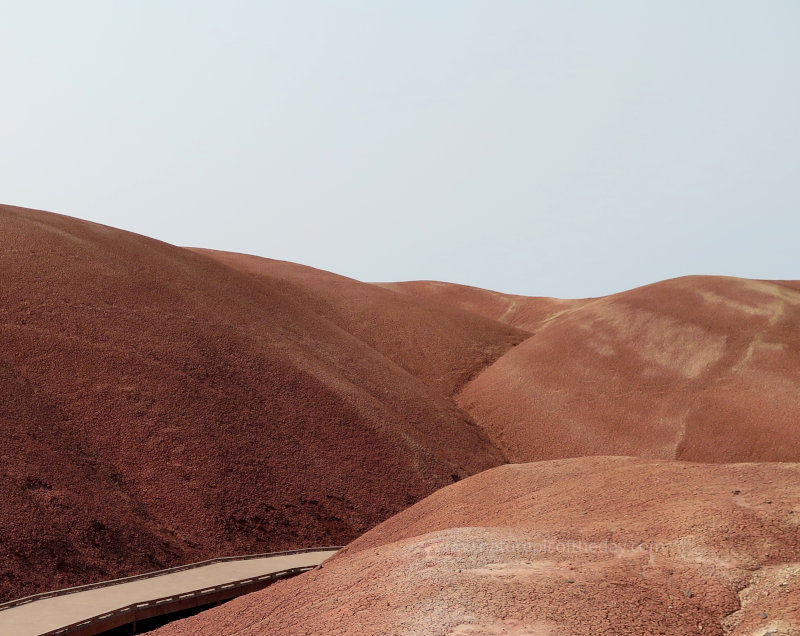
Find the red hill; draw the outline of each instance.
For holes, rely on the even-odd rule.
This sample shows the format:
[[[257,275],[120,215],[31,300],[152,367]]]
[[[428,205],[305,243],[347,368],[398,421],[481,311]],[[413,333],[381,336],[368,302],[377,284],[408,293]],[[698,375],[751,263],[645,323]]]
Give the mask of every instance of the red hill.
[[[526,336],[525,332],[461,311],[419,303],[381,289],[369,294],[360,283],[334,277],[347,305],[337,310],[334,299],[290,278],[281,263],[255,276],[205,255],[104,226],[52,214],[0,206],[0,414],[2,441],[0,544],[3,552],[0,597],[7,598],[220,555],[346,542],[444,484],[503,462],[503,456],[441,390],[454,388]]]
[[[796,282],[772,282],[720,277],[695,276],[670,280],[602,298],[580,301],[541,320],[523,321],[535,334],[478,375],[458,395],[458,403],[471,414],[512,461],[589,455],[620,454],[699,461],[796,461],[800,459],[800,400],[800,291]]]

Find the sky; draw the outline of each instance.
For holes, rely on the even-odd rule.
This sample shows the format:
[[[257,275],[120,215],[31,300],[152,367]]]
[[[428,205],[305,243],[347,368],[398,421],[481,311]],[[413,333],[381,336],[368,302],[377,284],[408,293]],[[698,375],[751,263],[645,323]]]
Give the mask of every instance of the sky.
[[[286,0],[281,2],[236,0],[0,0],[0,203],[50,210],[118,227],[177,244],[243,252],[302,263],[366,281],[437,279],[527,295],[569,297],[598,296],[689,273],[800,280],[800,1],[512,0]]]

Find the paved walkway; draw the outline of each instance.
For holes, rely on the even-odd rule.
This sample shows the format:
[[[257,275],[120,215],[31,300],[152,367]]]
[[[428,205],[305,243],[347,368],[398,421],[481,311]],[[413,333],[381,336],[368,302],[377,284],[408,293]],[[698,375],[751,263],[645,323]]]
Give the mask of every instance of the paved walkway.
[[[236,582],[292,568],[317,566],[337,551],[326,550],[296,554],[222,562],[134,581],[42,599],[0,611],[0,635],[19,636],[36,636],[134,604]]]

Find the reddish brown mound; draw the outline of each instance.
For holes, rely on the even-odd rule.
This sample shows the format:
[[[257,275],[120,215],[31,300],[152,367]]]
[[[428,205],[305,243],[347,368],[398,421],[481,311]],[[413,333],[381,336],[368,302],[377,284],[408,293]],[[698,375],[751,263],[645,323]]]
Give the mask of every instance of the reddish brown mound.
[[[536,334],[501,358],[466,386],[457,399],[512,461],[587,455],[620,454],[704,461],[800,461],[800,437],[797,433],[800,410],[800,294],[793,284],[718,277],[689,277],[667,281],[581,304],[540,325]]]
[[[465,310],[529,331],[534,331],[543,324],[559,316],[567,310],[578,307],[588,300],[570,300],[545,297],[530,297],[506,294],[469,286],[433,281],[410,281],[393,283],[379,283],[378,286],[415,297],[428,299]]]
[[[380,287],[302,265],[254,256],[208,250],[196,250],[230,266],[276,284],[281,284],[310,311],[324,317],[386,356],[410,373],[433,384],[450,396],[480,369],[495,360],[507,350],[509,341],[516,345],[530,335],[522,329],[510,337],[498,338],[498,322],[476,315],[481,313],[452,308],[441,303],[389,291]]]
[[[345,542],[444,484],[502,462],[502,456],[463,413],[426,380],[447,376],[440,386],[454,386],[525,336],[518,330],[460,312],[423,306],[403,333],[426,332],[414,352],[420,368],[426,359],[437,372],[420,380],[382,353],[405,346],[391,332],[379,347],[377,330],[364,342],[327,317],[307,309],[311,292],[279,277],[254,277],[199,254],[118,230],[57,215],[0,206],[0,419],[2,426],[0,597],[5,598],[219,555]],[[365,324],[391,313],[376,296],[361,306],[355,292],[347,298],[349,312],[360,313]],[[438,332],[454,331],[441,342],[458,350],[458,365],[452,362],[454,352],[438,350]],[[401,316],[391,324],[400,330]]]
[[[370,532],[315,571],[158,630],[159,636],[294,634],[418,634],[435,635],[500,634],[572,635],[623,634],[759,634],[800,634],[800,464],[713,465],[596,457],[499,467],[441,490]]]

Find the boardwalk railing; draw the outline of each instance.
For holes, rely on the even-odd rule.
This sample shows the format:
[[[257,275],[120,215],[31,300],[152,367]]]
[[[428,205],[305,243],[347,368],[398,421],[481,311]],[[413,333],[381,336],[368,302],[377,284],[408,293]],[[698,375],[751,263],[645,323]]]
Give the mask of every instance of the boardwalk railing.
[[[98,633],[122,625],[188,608],[225,600],[263,588],[272,581],[293,576],[314,569],[316,564],[286,569],[236,581],[136,603],[49,631],[43,632],[40,636],[64,636],[68,634]],[[307,553],[340,550],[342,545],[277,552],[215,558],[204,561],[117,579],[36,594],[0,604],[0,611],[41,600],[61,596],[143,580],[220,563],[286,556]]]

